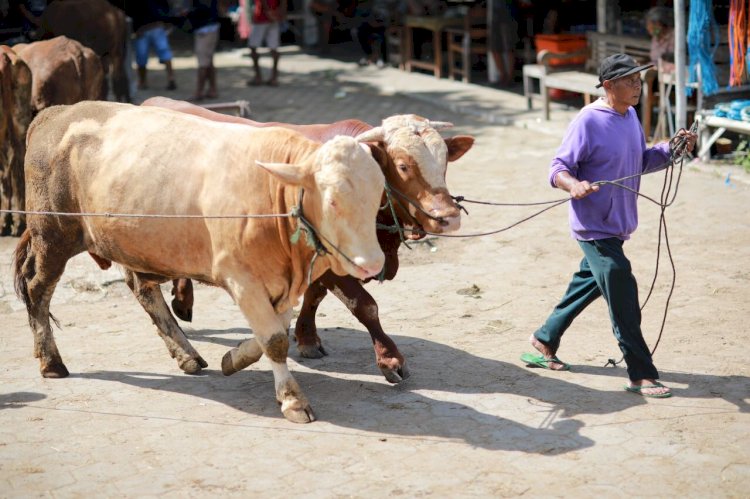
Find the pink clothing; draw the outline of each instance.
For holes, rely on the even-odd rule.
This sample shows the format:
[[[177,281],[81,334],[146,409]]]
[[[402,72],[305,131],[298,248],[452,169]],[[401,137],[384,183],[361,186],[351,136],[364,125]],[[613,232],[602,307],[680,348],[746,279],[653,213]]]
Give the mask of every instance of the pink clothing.
[[[252,0],[239,0],[239,5],[242,10],[243,14],[239,19],[237,29],[240,39],[247,39],[250,33],[251,27],[250,23],[246,14],[247,10],[246,9],[250,8],[252,4]]]

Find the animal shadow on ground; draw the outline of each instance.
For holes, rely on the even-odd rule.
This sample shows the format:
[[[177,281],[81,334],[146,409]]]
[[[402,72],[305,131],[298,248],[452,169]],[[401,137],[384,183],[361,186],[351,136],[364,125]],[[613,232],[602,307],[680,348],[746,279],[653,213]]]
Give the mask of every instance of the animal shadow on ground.
[[[47,397],[43,394],[31,392],[13,392],[11,393],[0,394],[0,410],[7,409],[21,408],[22,407],[29,403],[36,402]]]
[[[645,399],[624,392],[620,387],[626,383],[627,375],[624,369],[586,365],[574,365],[571,370],[576,373],[617,377],[614,391],[597,390],[566,381],[567,372],[556,373],[551,377],[538,375],[541,370],[526,368],[521,361],[505,362],[476,356],[456,348],[421,338],[391,335],[405,358],[412,376],[401,384],[413,390],[437,390],[463,394],[478,393],[506,393],[522,396],[550,406],[563,417],[572,417],[581,414],[604,414],[617,412],[646,403]],[[347,374],[380,374],[375,364],[368,333],[344,328],[327,328],[319,333],[330,355],[320,359],[303,359],[298,355],[295,344],[290,344],[290,357],[308,368],[320,371]],[[734,405],[742,412],[750,412],[747,388],[750,384],[750,378],[743,376],[727,376],[661,371],[662,381],[687,386],[683,388],[673,387],[675,398],[714,399],[721,398]],[[205,341],[234,347],[236,342],[223,339],[221,330],[200,330],[187,333],[197,342]],[[243,329],[249,338],[251,330]]]
[[[407,387],[389,385],[385,382],[346,379],[316,372],[295,370],[294,375],[309,398],[319,420],[342,428],[388,435],[396,438],[463,441],[473,446],[493,450],[507,450],[548,455],[558,455],[594,446],[594,441],[579,434],[584,424],[574,419],[552,420],[548,416],[534,416],[538,420],[544,420],[546,424],[533,426],[495,415],[457,401],[438,400],[412,391]],[[253,416],[275,419],[283,418],[275,402],[273,377],[269,368],[251,368],[229,377],[224,377],[219,370],[206,369],[200,376],[146,372],[98,371],[75,374],[75,377],[121,383],[144,389],[178,393],[215,401]],[[233,424],[257,426],[256,422],[244,421],[239,417]],[[176,417],[175,413],[157,416]],[[149,417],[158,417],[150,412]]]

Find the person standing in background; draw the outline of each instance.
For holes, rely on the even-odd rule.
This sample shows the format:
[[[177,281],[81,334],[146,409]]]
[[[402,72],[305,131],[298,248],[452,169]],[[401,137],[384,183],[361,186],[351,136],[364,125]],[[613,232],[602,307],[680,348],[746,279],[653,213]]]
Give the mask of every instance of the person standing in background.
[[[271,77],[265,83],[272,86],[278,85],[278,70],[280,37],[281,33],[281,21],[285,20],[287,9],[287,0],[255,0],[252,9],[247,9],[250,16],[251,30],[248,42],[251,52],[255,74],[254,79],[248,81],[248,85],[259,85],[263,83],[259,62],[259,57],[257,49],[265,43],[270,51],[272,58],[272,70]]]
[[[193,0],[192,8],[188,14],[188,18],[194,37],[194,51],[198,64],[196,89],[192,99],[196,101],[206,98],[213,99],[218,97],[216,82],[216,71],[212,61],[218,43],[220,28],[217,0]],[[208,90],[203,94],[203,89],[208,83]]]
[[[124,5],[126,14],[132,19],[134,36],[133,44],[138,74],[138,89],[147,89],[147,64],[150,50],[154,49],[161,63],[165,65],[168,81],[166,89],[173,90],[177,89],[172,66],[172,54],[165,25],[165,20],[169,19],[171,9],[167,0],[127,0]]]

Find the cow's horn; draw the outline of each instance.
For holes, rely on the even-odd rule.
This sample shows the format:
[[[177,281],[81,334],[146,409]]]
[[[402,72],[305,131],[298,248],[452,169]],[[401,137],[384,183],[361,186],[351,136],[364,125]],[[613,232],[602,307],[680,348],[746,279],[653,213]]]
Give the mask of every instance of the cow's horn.
[[[372,129],[362,133],[357,136],[356,139],[359,142],[374,142],[381,141],[385,139],[385,132],[383,127],[376,127]]]
[[[439,130],[447,128],[451,128],[454,126],[453,123],[449,122],[441,121],[429,121],[428,119],[428,126],[429,126],[436,130]]]

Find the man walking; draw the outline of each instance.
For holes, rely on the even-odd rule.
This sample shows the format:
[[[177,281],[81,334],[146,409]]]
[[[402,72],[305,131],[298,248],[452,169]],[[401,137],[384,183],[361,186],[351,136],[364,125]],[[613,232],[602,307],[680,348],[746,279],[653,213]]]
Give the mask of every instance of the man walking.
[[[566,370],[570,367],[556,357],[562,336],[571,323],[592,301],[602,295],[607,302],[614,334],[624,356],[630,382],[624,389],[644,396],[663,398],[671,396],[670,389],[658,382],[659,376],[641,331],[641,315],[636,281],[629,261],[623,251],[623,244],[637,228],[637,193],[611,185],[599,185],[595,182],[632,177],[620,182],[636,192],[640,187],[640,174],[657,171],[668,166],[670,155],[668,142],[647,149],[643,131],[633,106],[637,105],[641,95],[641,72],[652,65],[639,66],[630,56],[617,54],[602,60],[599,71],[599,87],[604,87],[606,96],[583,108],[572,122],[550,168],[549,179],[552,185],[570,193],[569,219],[572,236],[576,239],[584,254],[579,271],[575,273],[564,296],[543,325],[531,336],[530,342],[542,355],[523,354],[523,361],[553,370]],[[697,136],[684,130],[679,133],[686,137],[688,151],[692,151]]]

